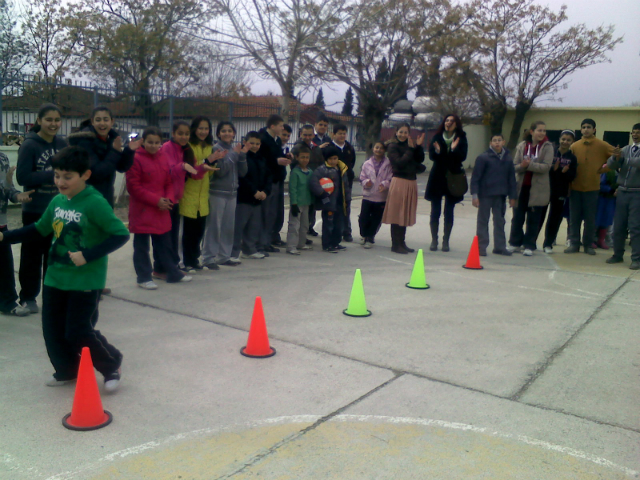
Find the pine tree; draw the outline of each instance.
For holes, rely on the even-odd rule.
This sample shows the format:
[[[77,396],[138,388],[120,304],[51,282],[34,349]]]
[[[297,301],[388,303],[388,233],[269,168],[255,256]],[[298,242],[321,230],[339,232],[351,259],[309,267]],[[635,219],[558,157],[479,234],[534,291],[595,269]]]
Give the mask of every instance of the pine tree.
[[[315,103],[316,106],[321,108],[323,109],[325,108],[325,104],[323,92],[322,87],[321,87],[318,92]]]
[[[344,115],[351,116],[353,115],[353,101],[354,97],[353,95],[353,91],[351,87],[350,86],[346,92],[345,97],[345,98],[342,110],[342,114]]]

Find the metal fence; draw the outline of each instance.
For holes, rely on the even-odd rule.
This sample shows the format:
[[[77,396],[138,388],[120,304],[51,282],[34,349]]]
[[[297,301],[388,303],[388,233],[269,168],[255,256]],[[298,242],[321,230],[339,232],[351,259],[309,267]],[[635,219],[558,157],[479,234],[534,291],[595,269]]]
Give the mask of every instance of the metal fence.
[[[174,121],[182,119],[189,121],[197,115],[204,115],[210,118],[214,126],[220,121],[227,120],[234,122],[239,138],[252,130],[258,130],[263,127],[270,114],[282,114],[281,97],[273,96],[226,98],[209,98],[202,96],[174,96],[152,92],[148,93],[124,91],[116,88],[104,87],[85,82],[74,82],[67,80],[47,82],[35,77],[20,77],[0,85],[0,128],[5,138],[0,137],[0,144],[19,144],[24,136],[35,123],[38,110],[43,103],[55,103],[63,112],[63,120],[60,135],[67,136],[78,128],[81,122],[89,117],[93,108],[99,105],[110,107],[116,119],[116,128],[123,136],[131,132],[140,132],[147,126],[152,124],[160,127],[168,139]],[[288,123],[293,129],[291,144],[297,140],[299,128],[306,123],[314,123],[319,112],[325,113],[332,123],[344,123],[348,130],[348,140],[358,148],[360,140],[361,118],[324,110],[312,105],[305,105],[291,98]]]

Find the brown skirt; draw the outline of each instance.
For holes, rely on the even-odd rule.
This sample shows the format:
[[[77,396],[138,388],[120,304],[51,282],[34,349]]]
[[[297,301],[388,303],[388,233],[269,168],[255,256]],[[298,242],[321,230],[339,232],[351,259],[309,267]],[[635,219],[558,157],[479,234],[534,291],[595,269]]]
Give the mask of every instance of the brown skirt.
[[[396,224],[402,226],[413,226],[416,222],[416,216],[418,196],[417,181],[393,177],[391,182],[384,212],[382,222],[386,224]]]

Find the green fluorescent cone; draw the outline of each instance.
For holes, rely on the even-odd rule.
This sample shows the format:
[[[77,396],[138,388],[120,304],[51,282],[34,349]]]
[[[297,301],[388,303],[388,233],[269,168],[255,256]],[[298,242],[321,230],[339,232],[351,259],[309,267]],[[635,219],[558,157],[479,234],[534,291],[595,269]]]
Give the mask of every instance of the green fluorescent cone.
[[[351,293],[348,308],[342,312],[346,315],[356,317],[363,317],[370,316],[371,312],[367,309],[364,291],[360,269],[356,269]]]
[[[417,253],[416,259],[414,265],[411,277],[410,282],[405,285],[409,288],[416,289],[427,289],[431,287],[426,283],[424,262],[423,257],[423,250],[419,249]]]

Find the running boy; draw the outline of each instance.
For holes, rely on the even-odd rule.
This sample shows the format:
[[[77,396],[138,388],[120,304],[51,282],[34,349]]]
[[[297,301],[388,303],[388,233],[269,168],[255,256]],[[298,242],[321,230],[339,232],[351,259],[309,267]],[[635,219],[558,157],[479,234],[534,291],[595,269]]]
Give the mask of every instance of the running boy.
[[[322,210],[322,246],[324,251],[335,253],[346,248],[340,244],[343,232],[343,223],[346,213],[347,203],[350,199],[351,192],[347,178],[348,167],[339,160],[340,150],[331,144],[322,150],[325,158],[325,164],[314,171],[310,181],[310,188],[312,193],[316,198],[316,208]]]
[[[513,254],[506,249],[505,224],[506,198],[509,197],[510,206],[514,208],[517,198],[517,187],[513,160],[508,150],[504,146],[504,139],[502,135],[493,135],[491,141],[489,149],[477,157],[473,171],[470,188],[472,196],[472,205],[478,208],[477,223],[477,233],[480,256],[486,256],[486,251],[489,244],[489,231],[488,226],[490,214],[493,214],[494,236],[494,246],[493,253],[508,256]]]
[[[299,145],[296,150],[296,155],[295,159],[297,164],[291,171],[289,182],[290,208],[287,239],[287,253],[294,255],[300,255],[299,250],[312,250],[311,246],[306,245],[306,239],[308,228],[309,217],[308,213],[309,207],[313,200],[309,186],[309,180],[311,175],[311,171],[308,166],[310,160],[311,150],[305,145]]]
[[[40,219],[35,223],[19,229],[0,234],[0,242],[18,243],[26,240],[53,234],[53,239],[48,259],[49,265],[44,279],[42,316],[43,334],[48,354],[55,371],[47,386],[59,386],[69,383],[77,377],[81,348],[89,347],[95,368],[104,376],[105,391],[112,392],[118,388],[120,381],[122,354],[114,347],[94,327],[97,323],[100,294],[106,283],[107,265],[107,255],[124,245],[129,240],[129,233],[123,224],[115,215],[107,200],[93,187],[85,184],[91,174],[89,153],[84,149],[79,147],[66,147],[51,160],[55,182],[60,194],[53,198]]]

